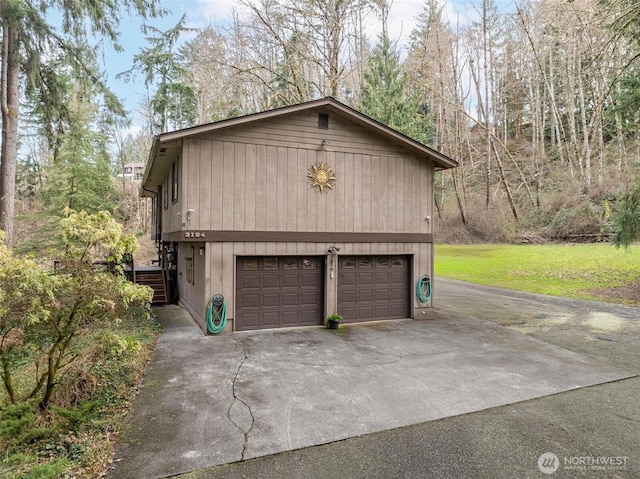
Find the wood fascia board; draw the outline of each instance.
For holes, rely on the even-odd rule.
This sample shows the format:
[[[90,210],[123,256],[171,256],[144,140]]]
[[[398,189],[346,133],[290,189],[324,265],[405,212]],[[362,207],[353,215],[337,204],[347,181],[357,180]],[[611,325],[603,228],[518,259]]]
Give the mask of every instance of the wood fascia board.
[[[231,230],[182,230],[178,231],[163,232],[160,238],[164,241],[189,242],[271,242],[275,243],[292,242],[319,243],[433,243],[433,235],[429,233],[387,233],[365,232],[310,232],[288,231],[253,231]]]
[[[396,143],[408,148],[422,156],[423,155],[432,160],[442,169],[454,168],[458,166],[458,162],[427,146],[367,116],[339,102],[334,100],[329,104],[346,115],[346,116],[371,130],[375,130],[379,132]]]
[[[446,169],[458,166],[458,162],[427,146],[385,125],[330,97],[275,109],[188,128],[158,135],[154,141],[154,147],[156,141],[161,144],[184,138],[191,137],[237,126],[265,120],[271,118],[316,108],[328,108],[333,109],[343,116],[370,130],[376,131],[395,143],[403,146],[423,157],[433,160],[437,169]]]

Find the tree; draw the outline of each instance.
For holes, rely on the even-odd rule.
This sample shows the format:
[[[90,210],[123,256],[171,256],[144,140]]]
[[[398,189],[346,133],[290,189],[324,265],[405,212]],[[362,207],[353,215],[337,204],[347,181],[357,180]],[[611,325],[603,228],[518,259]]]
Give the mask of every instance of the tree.
[[[431,126],[427,116],[426,107],[419,96],[410,89],[407,75],[402,67],[399,53],[390,40],[387,30],[388,6],[383,2],[381,6],[381,18],[383,29],[379,42],[368,61],[363,77],[364,82],[360,92],[359,107],[360,111],[385,124],[423,143],[432,143]]]
[[[152,26],[143,25],[143,32],[151,46],[143,49],[134,58],[134,64],[131,70],[118,74],[128,80],[132,78],[136,71],[143,73],[145,80],[145,85],[150,96],[150,108],[152,116],[150,120],[150,130],[152,134],[166,131],[170,128],[178,129],[193,125],[197,114],[196,94],[192,86],[185,82],[186,69],[180,60],[177,50],[177,45],[181,34],[192,30],[184,26],[187,18],[183,15],[176,25],[164,32]],[[155,92],[150,92],[155,85]]]
[[[617,247],[623,247],[627,248],[636,240],[640,237],[640,183],[637,183],[635,187],[631,192],[619,199],[619,202],[612,218],[614,234],[612,237],[612,243]]]
[[[101,123],[96,106],[80,91],[72,91],[67,98],[67,117],[64,123],[64,133],[57,142],[57,156],[53,158],[47,169],[47,178],[42,193],[44,205],[50,214],[59,216],[65,208],[93,213],[103,210],[113,210],[115,195],[115,191],[111,177],[110,157],[107,148],[107,133],[111,129]]]
[[[4,386],[12,402],[37,397],[41,409],[47,408],[60,378],[78,358],[78,340],[93,329],[118,320],[130,307],[150,301],[152,296],[151,288],[132,284],[122,275],[109,272],[96,266],[95,261],[99,260],[118,264],[125,254],[132,254],[138,245],[134,236],[123,234],[121,225],[111,218],[109,212],[100,212],[92,215],[67,209],[59,225],[64,247],[55,256],[57,266],[54,272],[46,271],[31,261],[15,257],[5,244],[0,243],[0,358]],[[34,374],[32,387],[21,395],[13,385],[12,374],[20,359],[32,362]]]
[[[15,193],[15,181],[18,150],[18,128],[21,94],[40,99],[44,108],[63,111],[63,104],[55,86],[56,76],[42,68],[48,55],[65,52],[74,71],[84,71],[101,91],[107,105],[112,108],[121,108],[118,101],[106,86],[100,75],[92,68],[90,59],[95,58],[96,51],[88,48],[86,40],[89,34],[105,37],[118,48],[118,27],[122,14],[136,12],[144,17],[159,15],[163,13],[158,7],[159,0],[108,0],[97,2],[89,0],[79,0],[71,3],[64,0],[3,0],[0,4],[0,26],[2,30],[2,56],[0,66],[0,105],[2,124],[2,144],[0,152],[0,228],[6,232],[5,241],[10,245],[13,241],[13,225]],[[61,17],[61,28],[52,22],[50,12],[58,12]]]

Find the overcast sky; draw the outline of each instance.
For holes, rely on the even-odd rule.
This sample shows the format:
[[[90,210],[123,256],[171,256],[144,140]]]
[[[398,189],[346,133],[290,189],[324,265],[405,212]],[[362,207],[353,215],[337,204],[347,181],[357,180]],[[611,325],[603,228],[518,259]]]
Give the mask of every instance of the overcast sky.
[[[146,45],[140,29],[142,20],[136,16],[121,21],[121,42],[125,52],[115,52],[109,48],[105,55],[106,69],[110,84],[116,93],[124,102],[126,107],[134,116],[144,98],[145,90],[141,76],[129,83],[115,79],[116,74],[131,68],[134,55]],[[151,19],[148,23],[163,31],[175,26],[184,13],[187,18],[187,25],[194,28],[200,28],[211,24],[223,26],[229,22],[233,9],[239,7],[234,0],[160,0],[163,7],[169,10],[170,14],[160,19]],[[416,23],[416,18],[423,10],[424,0],[394,0],[390,10],[389,21],[389,32],[392,39],[398,41],[400,46],[406,45],[408,38]],[[454,24],[463,25],[475,17],[482,0],[447,0],[446,10],[449,21]],[[495,0],[500,10],[505,11],[513,8],[515,0]],[[377,24],[370,32],[370,39],[373,43],[380,32]],[[134,118],[134,124],[138,122]]]

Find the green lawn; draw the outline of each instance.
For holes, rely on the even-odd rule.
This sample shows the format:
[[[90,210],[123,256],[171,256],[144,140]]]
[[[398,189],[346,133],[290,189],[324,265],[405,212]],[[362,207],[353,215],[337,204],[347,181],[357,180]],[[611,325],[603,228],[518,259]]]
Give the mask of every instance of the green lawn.
[[[513,289],[559,296],[640,304],[640,246],[633,246],[627,250],[618,249],[608,244],[553,245],[435,245],[435,272],[436,276]]]

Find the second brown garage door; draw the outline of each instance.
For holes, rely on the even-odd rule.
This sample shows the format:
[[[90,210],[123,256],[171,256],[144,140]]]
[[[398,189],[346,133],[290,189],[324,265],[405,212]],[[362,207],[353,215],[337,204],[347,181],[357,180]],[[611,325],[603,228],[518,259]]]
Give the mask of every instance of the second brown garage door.
[[[410,284],[410,256],[343,256],[339,257],[338,290],[338,312],[343,316],[344,320],[350,322],[409,318],[411,293]]]
[[[237,257],[235,330],[246,330],[323,324],[324,293],[323,280],[324,257],[311,256],[305,257],[271,257]]]

